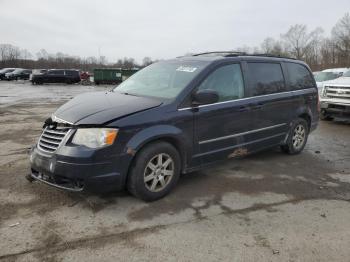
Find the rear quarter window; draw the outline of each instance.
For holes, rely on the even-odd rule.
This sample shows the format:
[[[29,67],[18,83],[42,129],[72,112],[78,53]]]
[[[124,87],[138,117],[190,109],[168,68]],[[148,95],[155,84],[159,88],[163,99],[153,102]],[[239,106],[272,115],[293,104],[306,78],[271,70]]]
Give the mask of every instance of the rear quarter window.
[[[256,62],[249,62],[247,63],[250,79],[250,96],[254,96],[265,95],[275,93],[282,92],[286,90],[284,77],[282,71],[282,66],[278,63]]]
[[[309,71],[306,67],[300,64],[287,62],[285,65],[288,71],[289,77],[288,84],[291,90],[297,90],[311,88],[315,86],[313,77]]]

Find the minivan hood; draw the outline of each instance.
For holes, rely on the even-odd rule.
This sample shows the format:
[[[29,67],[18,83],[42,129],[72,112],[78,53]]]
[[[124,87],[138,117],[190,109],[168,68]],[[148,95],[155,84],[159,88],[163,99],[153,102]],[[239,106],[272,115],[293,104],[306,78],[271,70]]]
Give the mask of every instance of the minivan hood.
[[[57,109],[53,116],[60,119],[75,125],[100,125],[113,120],[158,106],[162,104],[162,101],[156,99],[123,94],[116,92],[92,92],[79,95],[74,98]]]

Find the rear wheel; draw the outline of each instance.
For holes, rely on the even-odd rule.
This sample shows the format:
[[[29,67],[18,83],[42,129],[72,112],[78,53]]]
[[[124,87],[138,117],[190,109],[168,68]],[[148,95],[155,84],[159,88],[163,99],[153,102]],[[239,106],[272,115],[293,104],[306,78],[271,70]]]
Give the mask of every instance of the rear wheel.
[[[293,154],[299,154],[304,148],[306,144],[308,136],[309,130],[309,126],[306,120],[301,118],[298,118],[298,119],[294,121],[290,130],[286,144],[281,146],[281,149],[285,152],[292,155]]]
[[[139,198],[145,201],[152,201],[157,200],[165,196],[173,189],[177,182],[180,174],[180,170],[181,160],[178,152],[171,144],[164,142],[156,142],[148,145],[138,153],[129,173],[127,187],[130,193]]]

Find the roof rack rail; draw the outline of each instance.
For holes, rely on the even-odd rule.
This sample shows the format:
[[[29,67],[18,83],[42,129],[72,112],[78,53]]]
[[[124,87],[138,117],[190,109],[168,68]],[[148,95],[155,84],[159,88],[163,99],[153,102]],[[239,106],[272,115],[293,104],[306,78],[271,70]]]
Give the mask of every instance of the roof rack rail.
[[[256,56],[265,57],[269,57],[274,58],[272,57],[278,58],[282,58],[287,59],[298,60],[295,58],[280,55],[276,55],[265,53],[260,53],[262,54],[257,53],[249,54],[245,52],[233,51],[214,51],[212,52],[207,52],[195,54],[191,55],[194,56],[198,56],[213,55],[217,55],[225,57],[247,56]]]
[[[214,51],[212,52],[206,52],[194,54],[191,56],[197,56],[214,55],[219,55],[227,57],[232,56],[247,55],[246,54],[245,52],[233,51]]]
[[[254,54],[256,53],[248,55],[249,56],[254,56],[269,57],[282,58],[287,59],[298,60],[298,59],[290,57],[279,55],[275,55],[266,53],[258,54],[260,53]]]

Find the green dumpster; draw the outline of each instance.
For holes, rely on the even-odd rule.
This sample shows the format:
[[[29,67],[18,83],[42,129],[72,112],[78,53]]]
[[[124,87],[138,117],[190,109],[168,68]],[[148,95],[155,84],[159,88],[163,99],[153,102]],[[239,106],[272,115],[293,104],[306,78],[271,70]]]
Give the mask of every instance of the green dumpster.
[[[100,84],[118,84],[125,80],[139,70],[138,68],[127,69],[115,68],[97,68],[99,69],[94,69],[94,80],[95,84],[99,85]]]
[[[97,69],[94,69],[94,81],[96,85],[103,84],[120,84],[118,83],[122,82],[122,69],[120,68],[101,68]]]

